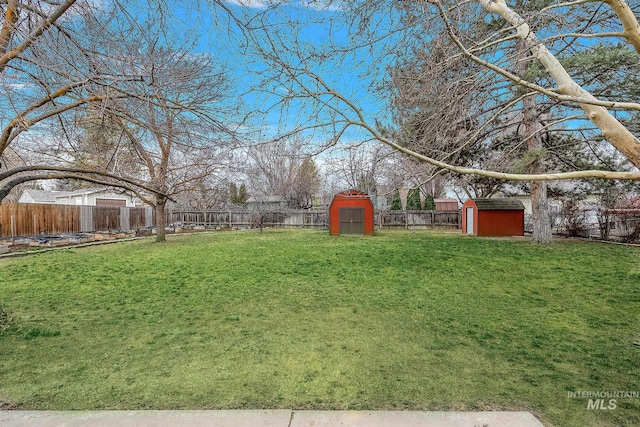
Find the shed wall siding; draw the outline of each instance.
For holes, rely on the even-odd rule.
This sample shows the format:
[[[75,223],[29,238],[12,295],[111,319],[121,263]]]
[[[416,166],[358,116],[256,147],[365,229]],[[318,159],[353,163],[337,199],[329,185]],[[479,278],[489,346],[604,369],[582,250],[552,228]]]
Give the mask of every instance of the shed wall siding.
[[[506,210],[496,209],[495,206],[490,206],[486,203],[488,210],[478,206],[474,200],[470,199],[463,204],[462,211],[462,234],[467,234],[467,208],[473,208],[473,229],[471,234],[475,236],[520,236],[524,235],[524,210],[511,207]]]
[[[477,216],[477,223],[476,228],[478,236],[519,236],[524,235],[524,216],[522,210],[516,211],[512,210],[506,211],[501,211],[491,210],[485,211],[479,210]]]

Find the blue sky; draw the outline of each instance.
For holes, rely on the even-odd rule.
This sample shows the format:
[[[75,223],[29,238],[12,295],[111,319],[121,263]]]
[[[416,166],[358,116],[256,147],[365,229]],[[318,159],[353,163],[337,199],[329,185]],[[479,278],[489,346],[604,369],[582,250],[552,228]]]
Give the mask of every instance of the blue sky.
[[[260,73],[268,70],[269,66],[245,47],[245,39],[238,28],[231,22],[225,11],[218,7],[214,12],[201,10],[199,16],[186,17],[184,10],[178,13],[186,27],[191,20],[196,23],[198,38],[197,50],[211,54],[227,65],[235,79],[237,91],[242,97],[247,109],[269,110],[268,114],[255,117],[255,126],[260,128],[265,138],[273,137],[278,133],[286,132],[296,125],[313,125],[314,113],[302,99],[291,99],[287,109],[269,108],[282,99],[276,97],[299,91],[292,80],[284,78],[279,83],[264,84]],[[349,47],[350,35],[342,11],[321,1],[291,2],[274,10],[267,9],[267,2],[263,0],[232,0],[224,4],[243,21],[250,16],[257,16],[272,26],[269,31],[280,36],[282,40],[302,49],[307,53],[323,51],[330,47]],[[313,58],[306,62],[307,67],[356,104],[366,113],[369,120],[380,117],[383,110],[381,103],[373,96],[371,76],[365,73],[374,70],[378,75],[385,70],[385,64],[374,64],[365,48],[345,54],[342,58],[335,57]],[[368,137],[355,128],[343,136],[344,142],[361,141]],[[329,138],[328,132],[305,133],[320,144]],[[299,63],[299,58],[283,49],[278,52],[285,55],[290,63]],[[298,22],[293,33],[287,21]],[[268,91],[252,90],[255,86]],[[313,80],[306,79],[307,84]]]

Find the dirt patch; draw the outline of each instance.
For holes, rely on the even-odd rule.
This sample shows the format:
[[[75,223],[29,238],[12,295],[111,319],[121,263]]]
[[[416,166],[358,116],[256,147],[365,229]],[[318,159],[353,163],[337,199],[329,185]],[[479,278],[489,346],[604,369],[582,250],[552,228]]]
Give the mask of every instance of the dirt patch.
[[[1,397],[0,398],[0,410],[18,410],[19,408],[19,406],[18,405],[7,401]]]

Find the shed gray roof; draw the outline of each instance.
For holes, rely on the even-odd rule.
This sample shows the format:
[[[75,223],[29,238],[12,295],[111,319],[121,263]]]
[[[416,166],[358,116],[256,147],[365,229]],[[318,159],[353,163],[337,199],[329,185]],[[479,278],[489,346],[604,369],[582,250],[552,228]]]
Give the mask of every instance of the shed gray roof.
[[[524,210],[524,205],[521,200],[517,199],[507,198],[497,199],[479,198],[481,199],[472,199],[476,205],[478,210]]]

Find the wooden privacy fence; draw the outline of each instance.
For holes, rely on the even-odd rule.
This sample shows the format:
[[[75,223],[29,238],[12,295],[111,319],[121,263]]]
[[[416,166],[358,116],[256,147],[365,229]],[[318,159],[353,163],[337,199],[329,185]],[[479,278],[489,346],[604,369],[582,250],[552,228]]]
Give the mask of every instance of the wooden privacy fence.
[[[32,235],[105,231],[136,230],[154,226],[154,217],[152,208],[111,207],[107,206],[86,206],[12,203],[1,203],[0,208],[0,237],[27,236]]]

